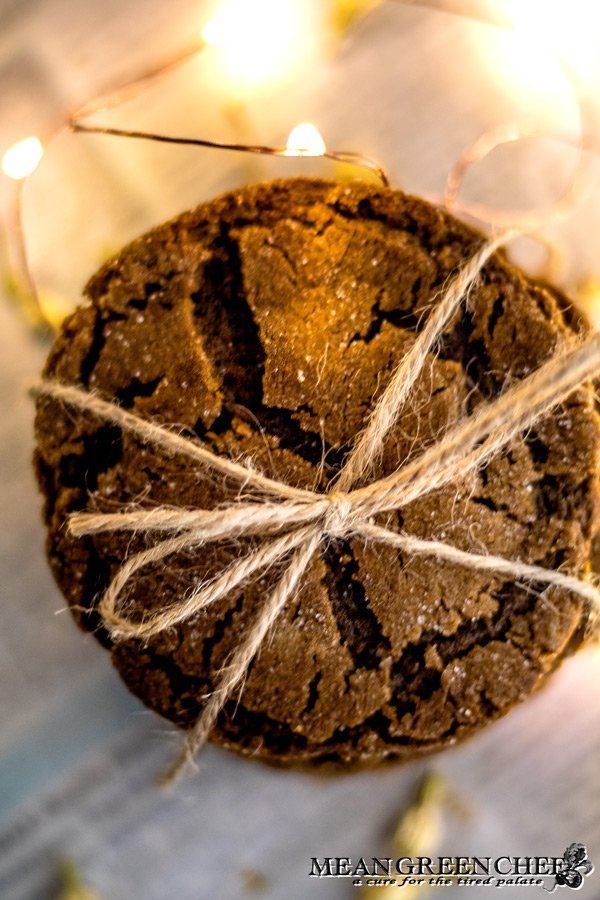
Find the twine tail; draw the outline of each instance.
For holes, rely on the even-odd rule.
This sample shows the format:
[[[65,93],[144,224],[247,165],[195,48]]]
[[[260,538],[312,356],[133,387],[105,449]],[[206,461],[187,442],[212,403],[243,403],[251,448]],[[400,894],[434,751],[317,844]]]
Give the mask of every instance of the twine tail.
[[[533,373],[520,381],[493,401],[481,405],[472,416],[459,423],[415,460],[389,476],[352,492],[349,496],[355,500],[366,518],[407,504],[453,481],[463,479],[468,474],[482,465],[515,437],[530,427],[539,419],[569,397],[577,387],[594,377],[600,369],[600,332],[595,333],[572,350],[552,358]]]
[[[313,529],[309,538],[295,552],[283,575],[269,598],[258,619],[241,645],[235,652],[231,663],[221,670],[218,685],[209,698],[200,717],[187,734],[182,749],[170,765],[159,778],[159,783],[166,787],[172,785],[194,761],[197,754],[206,742],[219,714],[235,689],[246,675],[250,666],[269,630],[276,620],[288,600],[294,593],[322,539],[321,529]]]
[[[185,437],[170,428],[139,416],[110,401],[103,400],[97,393],[50,379],[45,379],[31,386],[30,393],[35,398],[46,397],[108,422],[135,436],[146,444],[159,448],[170,456],[183,455],[193,460],[201,467],[230,478],[236,483],[267,495],[300,501],[314,499],[314,493],[273,480],[235,461],[216,455],[204,447],[199,441]]]
[[[467,298],[483,268],[495,251],[514,237],[515,231],[505,231],[497,237],[486,242],[481,248],[453,278],[428,318],[425,326],[413,345],[396,369],[390,381],[371,414],[366,428],[359,437],[337,479],[336,488],[341,491],[347,491],[369,471],[382,450],[384,439],[395,423],[416,381],[424,367],[429,353],[434,349],[447,323],[462,301]]]
[[[507,576],[516,581],[545,584],[549,587],[561,588],[579,596],[588,602],[590,609],[590,615],[600,612],[600,593],[593,583],[558,571],[516,560],[511,560],[492,554],[479,554],[462,550],[444,542],[420,539],[407,534],[397,533],[371,523],[364,523],[360,528],[360,534],[376,542],[394,546],[410,554],[430,556],[477,571],[486,571]]]

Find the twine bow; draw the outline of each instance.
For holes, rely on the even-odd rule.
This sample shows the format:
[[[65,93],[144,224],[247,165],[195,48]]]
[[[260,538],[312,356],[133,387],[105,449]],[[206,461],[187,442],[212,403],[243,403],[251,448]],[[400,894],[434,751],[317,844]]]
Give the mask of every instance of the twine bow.
[[[385,477],[357,488],[370,472],[417,379],[451,316],[470,292],[480,272],[494,251],[514,235],[511,231],[485,243],[452,280],[432,310],[422,331],[395,371],[336,480],[326,494],[298,488],[270,478],[242,464],[215,455],[195,441],[104,400],[92,392],[46,379],[32,390],[35,396],[52,398],[112,424],[171,455],[182,455],[216,474],[232,479],[241,487],[238,499],[223,507],[211,510],[164,507],[108,513],[81,512],[71,515],[68,528],[75,537],[115,531],[143,532],[170,535],[124,561],[102,598],[98,609],[113,639],[150,639],[161,631],[185,621],[269,567],[288,561],[273,591],[266,598],[261,613],[218,676],[217,686],[207,699],[199,719],[187,733],[182,750],[165,775],[165,781],[172,781],[201,749],[227,700],[241,682],[266,636],[290,597],[294,595],[312,558],[327,539],[353,537],[398,548],[408,554],[430,556],[471,569],[505,575],[513,579],[566,589],[585,599],[594,611],[600,610],[600,595],[592,583],[561,572],[498,556],[463,551],[446,542],[422,539],[376,524],[375,517],[390,512],[469,474],[600,370],[600,333],[553,357],[493,401],[479,405],[474,414],[456,424],[422,454]],[[119,607],[119,597],[130,578],[142,568],[172,555],[214,542],[252,536],[263,539],[259,546],[230,564],[218,576],[200,583],[175,603],[132,620]]]

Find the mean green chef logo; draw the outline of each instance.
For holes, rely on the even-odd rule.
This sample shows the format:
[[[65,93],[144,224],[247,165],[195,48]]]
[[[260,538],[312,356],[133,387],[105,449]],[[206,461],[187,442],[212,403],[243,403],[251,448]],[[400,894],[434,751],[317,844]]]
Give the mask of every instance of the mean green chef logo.
[[[562,885],[576,890],[582,887],[585,877],[593,872],[593,865],[587,857],[587,851],[585,845],[578,843],[572,843],[566,850],[563,857],[564,867],[556,873],[555,880],[555,884],[551,891]]]
[[[451,887],[490,886],[498,889],[517,886],[536,886],[551,894],[559,888],[578,890],[583,886],[585,878],[593,872],[594,866],[588,858],[585,844],[571,843],[561,857],[514,856],[484,857],[467,856],[445,857],[400,857],[395,859],[387,857],[354,860],[349,857],[312,857],[309,877],[322,878],[350,878],[354,886],[412,888],[422,886]]]

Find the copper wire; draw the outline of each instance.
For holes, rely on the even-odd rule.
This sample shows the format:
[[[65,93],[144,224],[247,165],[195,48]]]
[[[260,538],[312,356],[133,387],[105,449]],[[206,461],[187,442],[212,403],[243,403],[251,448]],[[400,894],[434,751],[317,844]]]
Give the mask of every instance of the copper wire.
[[[485,131],[472,145],[465,149],[449,173],[444,194],[445,207],[461,214],[469,216],[491,227],[514,227],[534,235],[551,219],[555,221],[566,218],[589,192],[593,179],[591,154],[600,153],[596,132],[596,117],[594,105],[568,61],[556,52],[554,56],[569,85],[577,108],[579,139],[573,142],[567,138],[518,128],[516,124],[506,123]],[[486,204],[458,202],[460,193],[468,171],[501,145],[533,138],[550,138],[572,145],[577,153],[574,169],[568,185],[556,202],[538,212],[520,209],[496,210]],[[514,20],[507,11],[485,0],[395,0],[404,5],[419,7],[460,16],[488,26],[514,32],[516,28]]]
[[[172,144],[193,146],[277,157],[312,158],[322,158],[358,166],[374,171],[384,187],[389,187],[389,180],[383,168],[375,161],[352,151],[333,151],[313,152],[282,147],[213,141],[201,138],[179,137],[150,132],[95,125],[87,125],[76,120],[72,120],[70,124],[74,132],[98,134],[146,140]]]

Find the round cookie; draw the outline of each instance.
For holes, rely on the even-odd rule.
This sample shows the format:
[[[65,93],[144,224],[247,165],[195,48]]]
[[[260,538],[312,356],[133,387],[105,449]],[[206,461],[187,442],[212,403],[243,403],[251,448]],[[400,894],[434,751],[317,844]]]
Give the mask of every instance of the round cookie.
[[[49,355],[44,375],[96,391],[142,416],[180,426],[218,454],[249,461],[269,475],[301,487],[325,490],[395,367],[423,325],[436,293],[482,242],[481,235],[423,200],[368,185],[296,179],[246,187],[186,213],[133,242],[95,275],[86,288],[91,303],[77,310],[65,323]],[[426,558],[403,558],[395,549],[354,539],[330,541],[307,569],[298,595],[289,602],[251,667],[241,694],[228,702],[212,735],[216,743],[287,765],[311,762],[375,763],[440,748],[491,721],[533,691],[582,640],[588,613],[581,599],[558,589],[534,591],[494,576]],[[131,503],[209,507],[235,498],[236,488],[88,416],[45,399],[38,400],[36,466],[45,501],[49,563],[80,624],[104,642],[127,686],[149,706],[183,727],[193,724],[222,667],[256,617],[276,571],[146,643],[133,639],[113,645],[94,612],[100,594],[127,555],[145,547],[143,538],[114,533],[74,540],[64,529],[68,513],[88,507],[109,511]],[[586,566],[599,515],[597,463],[600,433],[591,389],[581,387],[563,406],[465,481],[432,493],[385,519],[410,533],[574,573]],[[467,306],[454,317],[418,382],[411,401],[387,439],[376,479],[413,457],[459,419],[546,360],[576,328],[564,297],[530,280],[496,253],[483,271]],[[168,603],[245,551],[244,541],[174,557],[135,576],[126,599],[133,616]]]

